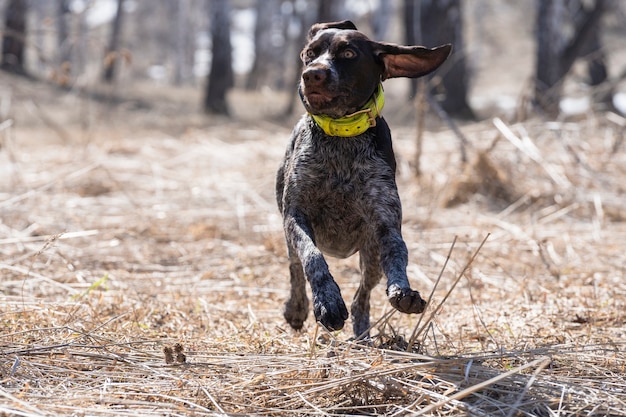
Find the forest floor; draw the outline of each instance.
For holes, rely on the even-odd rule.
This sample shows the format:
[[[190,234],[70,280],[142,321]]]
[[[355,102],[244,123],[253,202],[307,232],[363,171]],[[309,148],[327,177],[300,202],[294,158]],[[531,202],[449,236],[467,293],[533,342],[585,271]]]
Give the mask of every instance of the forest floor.
[[[0,85],[12,85],[10,98],[3,91],[2,108],[13,119],[0,127],[0,415],[169,416],[197,415],[458,415],[617,416],[626,414],[626,167],[625,118],[609,112],[588,113],[575,120],[548,122],[536,118],[515,123],[497,118],[460,126],[470,143],[467,164],[461,161],[457,137],[445,126],[433,121],[425,132],[420,177],[415,176],[416,130],[413,123],[403,123],[399,108],[389,107],[404,215],[403,234],[410,252],[409,273],[413,287],[432,299],[424,315],[392,314],[381,284],[372,294],[373,344],[354,344],[349,320],[345,330],[330,334],[319,328],[310,315],[302,332],[292,331],[281,316],[289,282],[281,222],[274,200],[274,177],[294,121],[274,118],[287,97],[269,98],[265,94],[235,92],[230,98],[235,117],[228,119],[198,114],[197,104],[171,89],[134,89],[140,99],[114,102],[106,92],[100,97],[61,90],[40,82],[16,79],[3,74]],[[359,282],[358,261],[329,259],[345,300],[349,302]]]

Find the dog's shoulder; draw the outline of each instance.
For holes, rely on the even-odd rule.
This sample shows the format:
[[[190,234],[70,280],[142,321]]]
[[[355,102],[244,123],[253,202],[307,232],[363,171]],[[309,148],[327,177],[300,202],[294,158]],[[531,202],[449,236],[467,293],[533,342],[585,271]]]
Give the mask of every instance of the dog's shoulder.
[[[395,155],[393,149],[390,129],[384,118],[378,116],[376,125],[374,138],[376,149],[383,158],[394,174],[396,170],[396,164]]]
[[[314,123],[311,117],[307,114],[304,114],[295,125],[293,129],[287,146],[286,155],[286,159],[290,159],[289,158],[296,148],[301,147],[303,143],[310,142],[313,138],[314,127]]]
[[[294,161],[297,157],[294,155],[297,153],[296,149],[300,149],[306,146],[301,145],[303,141],[310,142],[312,129],[311,128],[311,117],[305,114],[300,119],[293,128],[289,141],[287,145],[284,157],[278,169],[276,176],[276,181],[275,185],[276,189],[276,195],[279,208],[282,213],[283,209],[283,197],[285,186],[288,181],[287,177],[293,173],[292,170]]]

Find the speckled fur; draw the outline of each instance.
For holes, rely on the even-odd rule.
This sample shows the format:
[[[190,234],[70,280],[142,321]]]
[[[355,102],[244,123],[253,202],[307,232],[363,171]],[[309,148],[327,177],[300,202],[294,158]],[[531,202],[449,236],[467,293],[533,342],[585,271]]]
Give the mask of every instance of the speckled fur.
[[[309,301],[306,294],[306,280],[311,286],[315,319],[330,330],[342,329],[349,315],[339,288],[329,270],[324,254],[335,257],[344,258],[359,252],[362,276],[360,285],[352,301],[351,310],[354,336],[367,336],[370,325],[369,315],[370,293],[384,274],[387,278],[387,295],[392,306],[405,313],[422,313],[426,304],[417,291],[411,290],[406,271],[408,253],[401,234],[402,212],[395,179],[395,161],[392,148],[390,131],[384,119],[377,117],[377,126],[356,137],[340,138],[327,136],[307,113],[298,123],[292,134],[283,163],[278,170],[276,182],[276,193],[278,205],[283,217],[290,264],[291,292],[285,306],[284,317],[294,329],[301,329],[308,313]],[[323,40],[326,50],[333,51],[333,44],[339,36],[344,44],[354,37],[359,43],[352,46],[360,56],[372,54],[371,41],[355,30],[341,30],[351,28],[351,22],[340,22],[336,24],[314,26],[308,40],[309,44]],[[367,66],[360,62],[359,68],[365,67],[371,74],[360,74],[356,82],[372,84],[358,87],[370,92],[365,99],[374,91],[385,70],[383,62],[372,56],[365,56]],[[331,83],[348,85],[355,80],[339,63],[333,71],[340,79],[323,80],[329,86],[318,84],[313,87],[330,91],[338,88]],[[349,97],[343,96],[342,106],[350,107],[344,114],[363,104],[351,102]],[[306,97],[307,87],[303,78],[300,91],[308,111],[312,111]],[[333,111],[341,111],[341,106],[335,106]],[[325,31],[327,27],[340,28]],[[309,65],[305,59],[305,70]]]

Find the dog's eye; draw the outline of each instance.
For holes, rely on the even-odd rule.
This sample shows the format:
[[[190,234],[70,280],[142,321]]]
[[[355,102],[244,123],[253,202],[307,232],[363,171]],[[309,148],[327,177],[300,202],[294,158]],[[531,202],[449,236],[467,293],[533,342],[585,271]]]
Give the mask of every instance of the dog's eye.
[[[355,51],[351,49],[345,49],[340,53],[340,57],[342,58],[349,59],[355,58],[357,55]]]
[[[307,59],[314,59],[316,56],[317,55],[314,50],[310,49],[306,51],[305,54],[304,54]]]

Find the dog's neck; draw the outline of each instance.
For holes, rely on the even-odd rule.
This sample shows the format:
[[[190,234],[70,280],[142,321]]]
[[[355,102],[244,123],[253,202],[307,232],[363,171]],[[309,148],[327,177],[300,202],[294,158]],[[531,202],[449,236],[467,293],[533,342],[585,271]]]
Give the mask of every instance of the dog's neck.
[[[370,128],[376,126],[376,118],[381,115],[381,112],[384,105],[384,94],[381,82],[376,91],[362,109],[354,113],[335,119],[325,115],[316,115],[310,114],[318,126],[324,131],[326,135],[336,137],[353,137],[362,134]]]

